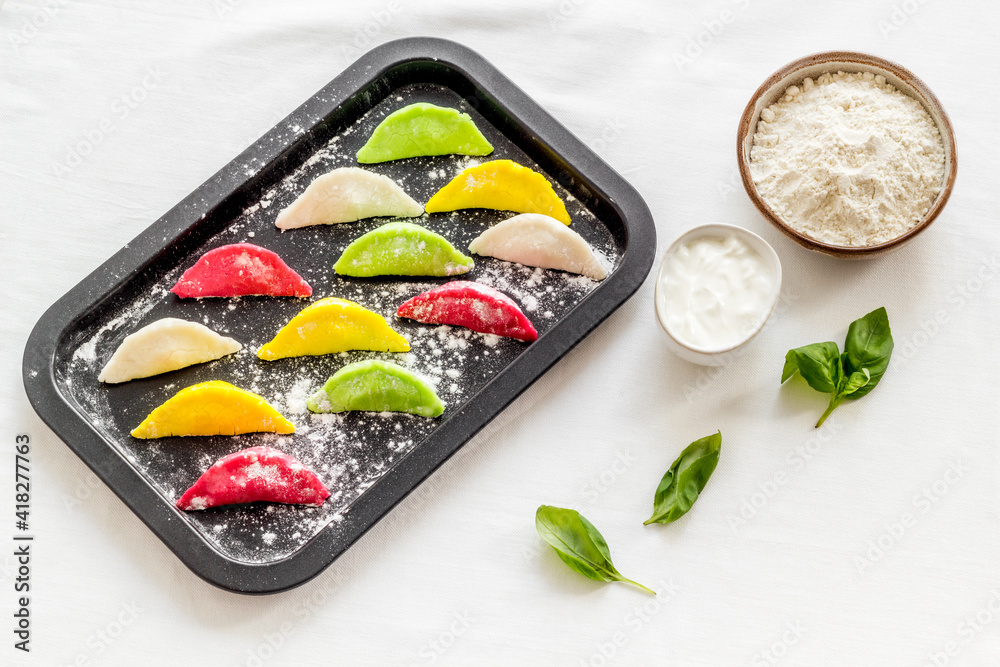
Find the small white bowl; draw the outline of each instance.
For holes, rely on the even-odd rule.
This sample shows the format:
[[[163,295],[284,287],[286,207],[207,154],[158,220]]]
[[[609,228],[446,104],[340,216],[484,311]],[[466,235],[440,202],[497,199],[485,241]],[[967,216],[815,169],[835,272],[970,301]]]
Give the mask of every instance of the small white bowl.
[[[738,226],[721,223],[713,223],[697,226],[687,231],[674,241],[664,254],[657,276],[654,301],[657,318],[665,333],[669,349],[681,358],[692,363],[710,366],[721,366],[731,362],[741,355],[745,347],[759,332],[767,322],[777,303],[780,294],[782,278],[781,264],[777,254],[767,242],[756,234]],[[721,237],[735,235],[758,253],[770,270],[774,278],[769,306],[766,313],[754,330],[750,332],[736,344],[722,349],[703,348],[688,343],[675,336],[667,326],[666,315],[666,297],[663,286],[666,268],[670,259],[681,244],[705,236]]]

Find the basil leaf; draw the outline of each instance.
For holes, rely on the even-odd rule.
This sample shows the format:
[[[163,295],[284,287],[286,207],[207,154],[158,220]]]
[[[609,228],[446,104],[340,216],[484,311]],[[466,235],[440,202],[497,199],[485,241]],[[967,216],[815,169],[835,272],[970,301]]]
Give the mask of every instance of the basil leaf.
[[[860,371],[856,371],[850,375],[844,387],[840,393],[843,395],[853,398],[852,394],[854,394],[869,383],[871,378],[870,370],[864,368]]]
[[[843,387],[846,383],[846,379],[847,373],[845,372],[846,352],[839,354],[836,366],[835,377],[835,386],[838,388],[836,393],[840,393]]]
[[[690,510],[707,483],[718,462],[722,440],[721,431],[715,434],[698,440],[686,447],[664,475],[654,495],[654,508],[652,517],[643,524],[647,525],[654,523],[669,523],[678,519]]]
[[[851,375],[866,368],[870,374],[870,380],[850,395],[852,399],[860,398],[874,389],[887,369],[894,346],[886,309],[881,307],[850,324],[845,345],[847,356],[844,371]]]
[[[841,354],[836,344],[831,342],[814,344],[790,350],[786,355],[782,373],[782,384],[798,371],[812,388],[831,395],[828,406],[815,426],[820,427],[831,413],[847,398],[856,399],[866,395],[876,386],[887,369],[894,345],[885,307],[878,309],[851,323],[845,343],[845,352]]]
[[[542,505],[537,509],[535,521],[537,532],[556,552],[561,560],[575,571],[591,579],[599,581],[618,581],[632,584],[654,595],[654,591],[636,582],[622,576],[613,565],[607,543],[599,531],[584,517],[574,510],[552,506]]]
[[[782,374],[783,382],[793,375],[795,371],[788,372],[790,367],[789,356],[794,354],[797,370],[812,388],[823,393],[834,393],[837,389],[841,373],[840,366],[840,354],[837,344],[832,342],[824,342],[805,346],[791,350],[786,356],[786,361]]]
[[[782,384],[792,377],[798,369],[797,355],[795,349],[787,351],[784,366],[782,370],[781,383]]]

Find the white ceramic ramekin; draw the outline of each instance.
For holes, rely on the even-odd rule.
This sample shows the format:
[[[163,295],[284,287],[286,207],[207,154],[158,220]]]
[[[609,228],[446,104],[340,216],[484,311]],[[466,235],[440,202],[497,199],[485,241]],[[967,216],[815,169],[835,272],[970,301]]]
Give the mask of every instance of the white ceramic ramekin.
[[[782,274],[780,260],[771,246],[759,236],[741,227],[722,223],[713,223],[698,226],[687,231],[674,241],[664,254],[657,275],[654,300],[657,318],[665,333],[669,349],[683,359],[692,363],[711,366],[722,366],[739,357],[745,347],[759,332],[767,322],[777,303],[781,291]],[[679,246],[689,241],[708,236],[715,237],[723,237],[734,235],[758,253],[773,276],[773,285],[769,300],[769,305],[764,315],[752,330],[748,330],[745,335],[738,343],[722,349],[703,348],[690,344],[671,332],[666,319],[666,297],[664,285],[665,271],[671,257]]]

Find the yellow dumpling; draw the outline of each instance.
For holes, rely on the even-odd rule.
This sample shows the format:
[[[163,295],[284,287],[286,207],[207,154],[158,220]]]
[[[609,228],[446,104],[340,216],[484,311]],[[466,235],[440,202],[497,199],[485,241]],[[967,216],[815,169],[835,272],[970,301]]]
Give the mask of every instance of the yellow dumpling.
[[[183,389],[151,412],[142,423],[130,433],[134,438],[147,439],[173,436],[234,435],[256,432],[294,433],[295,427],[261,397],[222,381],[208,381]]]
[[[495,160],[465,169],[430,198],[425,207],[427,213],[444,212],[470,208],[481,208],[512,211],[519,213],[536,213],[548,215],[567,225],[572,222],[563,202],[558,196],[549,182],[543,175],[509,160]]]
[[[289,357],[329,354],[354,350],[366,350],[390,352],[406,352],[410,350],[409,342],[389,326],[383,317],[353,302],[335,297],[328,297],[311,304],[293,318],[277,333],[273,339],[258,350],[257,355],[262,360],[274,360]]]

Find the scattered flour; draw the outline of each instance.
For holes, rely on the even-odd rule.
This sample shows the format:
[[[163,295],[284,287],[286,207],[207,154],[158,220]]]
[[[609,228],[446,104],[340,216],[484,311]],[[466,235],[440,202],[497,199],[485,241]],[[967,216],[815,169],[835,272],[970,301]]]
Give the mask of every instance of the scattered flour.
[[[287,412],[293,414],[303,414],[307,412],[307,400],[316,389],[313,384],[310,378],[298,378],[285,397],[285,401]]]
[[[393,109],[389,99],[318,148],[302,165],[265,191],[259,204],[248,206],[147,290],[117,311],[108,310],[75,341],[64,364],[63,384],[89,420],[170,503],[221,456],[249,446],[267,445],[289,453],[318,474],[332,495],[319,509],[282,505],[232,507],[187,514],[184,519],[227,556],[246,562],[271,562],[294,553],[323,529],[335,530],[355,501],[399,461],[431,436],[442,422],[404,414],[310,414],[305,401],[341,366],[367,358],[396,362],[431,382],[450,411],[459,409],[526,350],[526,343],[454,327],[426,325],[394,316],[399,304],[442,283],[438,280],[400,278],[372,280],[344,278],[332,270],[333,261],[352,239],[385,223],[384,218],[284,232],[274,228],[275,213],[290,204],[315,177],[338,166],[355,165],[354,154],[377,123]],[[178,300],[168,293],[182,271],[201,253],[225,243],[245,242],[249,237],[284,256],[314,287],[314,299],[332,295],[353,300],[382,316],[412,344],[408,354],[360,352],[262,362],[253,353],[308,302],[303,300],[262,298]],[[187,385],[217,378],[261,395],[297,425],[294,435],[259,433],[240,436],[136,441],[127,434],[150,410]],[[96,373],[127,333],[164,315],[202,321],[213,330],[240,340],[247,352],[131,386],[102,387],[95,384]],[[467,278],[492,286],[517,301],[542,335],[601,284],[580,276],[522,266],[490,258],[479,257]],[[403,183],[419,201],[426,201],[442,182],[481,160],[458,156],[444,156],[370,167]],[[422,217],[419,222],[461,247],[510,213],[481,209]],[[576,227],[613,267],[618,255],[611,232],[557,181],[552,185],[568,205]],[[540,169],[516,147],[498,135],[497,156]],[[437,101],[468,110],[457,96]],[[422,177],[436,170],[437,179]]]

